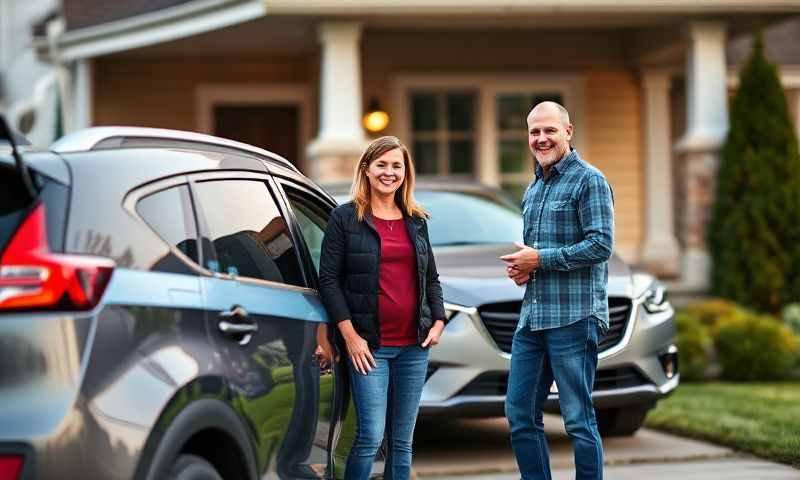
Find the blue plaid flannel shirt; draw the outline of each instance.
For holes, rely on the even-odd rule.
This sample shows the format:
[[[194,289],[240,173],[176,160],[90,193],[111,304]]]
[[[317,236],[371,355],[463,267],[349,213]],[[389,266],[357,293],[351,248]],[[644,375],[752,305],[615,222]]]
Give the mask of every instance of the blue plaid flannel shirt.
[[[612,191],[602,172],[581,159],[577,151],[573,149],[551,168],[549,178],[545,179],[541,167],[537,164],[534,179],[523,196],[524,240],[525,244],[538,250],[540,255],[540,267],[533,272],[527,284],[517,330],[527,326],[533,331],[565,326],[592,316],[597,318],[603,332],[607,331],[609,321],[607,291],[608,275],[607,261],[612,254],[614,225]]]

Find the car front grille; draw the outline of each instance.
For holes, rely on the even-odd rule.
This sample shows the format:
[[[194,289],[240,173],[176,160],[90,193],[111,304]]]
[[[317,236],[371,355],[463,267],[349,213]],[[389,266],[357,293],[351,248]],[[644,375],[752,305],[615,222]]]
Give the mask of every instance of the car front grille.
[[[482,322],[499,349],[507,353],[511,353],[512,340],[518,321],[522,301],[487,304],[479,308],[479,312]],[[627,298],[611,297],[609,301],[609,329],[606,335],[601,338],[598,347],[599,353],[618,344],[624,336],[629,321],[632,305],[631,300]]]
[[[648,384],[648,380],[634,367],[628,366],[613,368],[599,369],[596,374],[593,391],[599,391],[633,387]],[[483,396],[490,396],[505,395],[507,391],[508,377],[508,372],[486,372],[478,376],[460,391],[458,395]]]

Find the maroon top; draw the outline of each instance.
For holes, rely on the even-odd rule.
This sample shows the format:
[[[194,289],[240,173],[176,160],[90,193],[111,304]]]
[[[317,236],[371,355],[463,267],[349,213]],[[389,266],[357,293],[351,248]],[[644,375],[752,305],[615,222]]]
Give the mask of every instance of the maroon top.
[[[416,254],[403,219],[385,220],[373,216],[374,223],[381,240],[381,255],[380,259],[378,313],[380,324],[380,346],[407,346],[417,344],[417,316],[418,312],[417,295],[417,278]]]

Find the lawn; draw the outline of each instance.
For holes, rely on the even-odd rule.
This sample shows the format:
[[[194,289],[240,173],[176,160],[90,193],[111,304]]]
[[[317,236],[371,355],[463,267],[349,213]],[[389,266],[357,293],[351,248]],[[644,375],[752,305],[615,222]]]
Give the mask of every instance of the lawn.
[[[786,463],[800,469],[800,382],[753,384],[712,382],[714,383],[684,383],[668,398],[659,402],[657,407],[648,414],[646,426],[727,446],[765,458]]]

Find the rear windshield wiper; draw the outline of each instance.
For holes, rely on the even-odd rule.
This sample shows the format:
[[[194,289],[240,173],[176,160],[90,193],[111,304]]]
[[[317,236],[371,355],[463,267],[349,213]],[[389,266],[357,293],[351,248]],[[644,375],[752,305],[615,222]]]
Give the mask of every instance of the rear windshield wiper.
[[[15,161],[16,170],[24,187],[24,190],[28,196],[30,201],[34,200],[38,194],[33,184],[30,173],[27,168],[22,157],[17,148],[17,143],[14,134],[9,127],[4,116],[0,114],[0,141],[5,140],[8,142],[11,148],[11,153]]]

